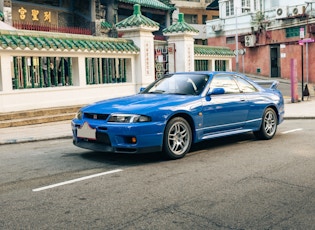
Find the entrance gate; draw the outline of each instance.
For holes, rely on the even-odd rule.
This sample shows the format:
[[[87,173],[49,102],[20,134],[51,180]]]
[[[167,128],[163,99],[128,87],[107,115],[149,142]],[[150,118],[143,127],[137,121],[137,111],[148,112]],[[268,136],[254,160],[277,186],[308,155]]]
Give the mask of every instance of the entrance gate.
[[[157,79],[168,73],[169,73],[169,61],[168,48],[168,44],[165,42],[157,42],[159,43],[155,43],[154,49],[155,65],[155,79]]]

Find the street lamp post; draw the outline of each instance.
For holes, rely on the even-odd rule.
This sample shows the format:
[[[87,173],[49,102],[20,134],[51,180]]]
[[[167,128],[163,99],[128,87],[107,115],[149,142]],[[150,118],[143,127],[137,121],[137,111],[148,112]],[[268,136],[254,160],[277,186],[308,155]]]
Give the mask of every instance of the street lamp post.
[[[241,9],[250,10],[250,7],[235,7],[235,42],[236,44],[235,49],[235,56],[236,68],[236,72],[239,72],[239,55],[238,38],[238,9]],[[220,0],[219,4],[220,3],[224,4],[222,3],[229,4],[227,3],[231,0]]]
[[[235,36],[236,50],[235,54],[236,52],[236,72],[239,72],[239,55],[238,38],[238,9],[245,10],[250,10],[250,8],[248,7],[235,7],[235,29],[236,27]]]

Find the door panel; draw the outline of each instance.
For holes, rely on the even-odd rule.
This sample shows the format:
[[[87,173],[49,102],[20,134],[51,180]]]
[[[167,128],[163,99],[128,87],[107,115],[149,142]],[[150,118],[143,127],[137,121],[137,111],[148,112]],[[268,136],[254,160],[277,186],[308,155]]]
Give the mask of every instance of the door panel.
[[[205,101],[204,104],[203,116],[204,120],[203,122],[204,126],[204,135],[214,132],[214,133],[218,132],[222,132],[231,130],[240,129],[244,126],[248,113],[248,102],[243,94],[233,95],[235,94],[228,94],[224,95],[215,95],[211,97],[211,101]]]
[[[210,98],[205,98],[203,105],[203,119],[204,117],[203,126],[203,132],[205,136],[213,132],[223,132],[231,130],[240,129],[243,127],[247,119],[248,111],[248,102],[244,93],[242,93],[237,83],[237,77],[230,74],[219,74],[214,76],[211,82],[210,87],[210,92],[215,88],[224,88],[224,94],[215,95],[211,95]]]

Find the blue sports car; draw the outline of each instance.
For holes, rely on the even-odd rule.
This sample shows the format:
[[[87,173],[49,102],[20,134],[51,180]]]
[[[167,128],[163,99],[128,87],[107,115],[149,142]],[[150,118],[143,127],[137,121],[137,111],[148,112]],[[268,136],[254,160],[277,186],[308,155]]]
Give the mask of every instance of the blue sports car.
[[[192,144],[208,139],[249,132],[253,132],[258,139],[271,139],[275,135],[278,125],[283,121],[284,113],[284,102],[282,94],[277,88],[278,81],[268,81],[270,87],[263,87],[240,73],[217,71],[219,72],[185,72],[166,75],[152,83],[138,94],[130,96],[101,101],[87,106],[81,109],[72,121],[73,142],[76,146],[96,151],[127,153],[161,152],[171,159],[183,158],[190,149]]]

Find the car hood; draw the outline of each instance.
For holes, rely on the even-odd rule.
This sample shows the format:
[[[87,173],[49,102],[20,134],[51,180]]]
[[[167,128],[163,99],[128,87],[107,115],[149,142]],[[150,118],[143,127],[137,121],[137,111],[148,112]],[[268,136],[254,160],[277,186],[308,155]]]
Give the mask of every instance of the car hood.
[[[182,106],[183,108],[188,106],[193,102],[197,100],[201,100],[199,96],[174,95],[160,94],[138,94],[130,96],[111,99],[106,100],[97,102],[93,104],[87,106],[82,109],[83,112],[99,113],[103,114],[118,113],[137,113],[144,114],[156,111],[158,110],[169,109],[171,110],[174,107]]]

